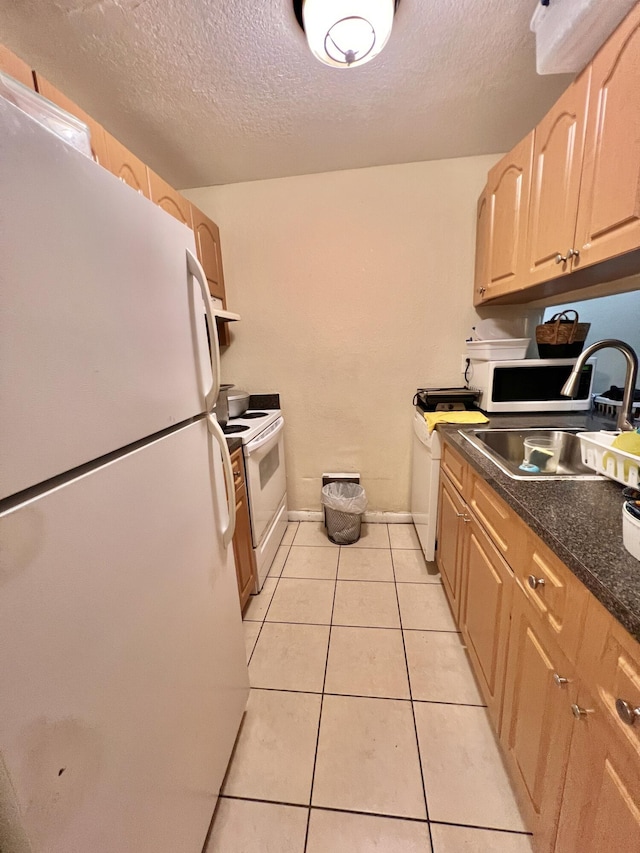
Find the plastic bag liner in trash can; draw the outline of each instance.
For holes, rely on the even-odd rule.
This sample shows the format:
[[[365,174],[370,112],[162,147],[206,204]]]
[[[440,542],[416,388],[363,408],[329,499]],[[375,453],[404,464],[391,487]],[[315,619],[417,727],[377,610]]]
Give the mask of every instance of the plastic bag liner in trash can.
[[[321,501],[325,508],[327,533],[330,540],[336,544],[344,545],[356,542],[360,538],[361,519],[367,505],[367,498],[364,490],[360,485],[347,482],[332,482],[322,488]]]

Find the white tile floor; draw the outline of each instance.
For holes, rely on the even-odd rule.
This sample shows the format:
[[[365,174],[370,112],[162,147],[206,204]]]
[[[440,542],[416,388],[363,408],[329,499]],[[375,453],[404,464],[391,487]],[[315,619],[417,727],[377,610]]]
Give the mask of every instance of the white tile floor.
[[[363,525],[362,537],[354,546],[333,546],[320,523],[290,523],[262,593],[251,601],[245,613],[245,634],[252,692],[222,793],[205,853],[473,853],[531,853],[532,848],[520,816],[460,636],[451,617],[435,566],[425,563],[412,525]]]

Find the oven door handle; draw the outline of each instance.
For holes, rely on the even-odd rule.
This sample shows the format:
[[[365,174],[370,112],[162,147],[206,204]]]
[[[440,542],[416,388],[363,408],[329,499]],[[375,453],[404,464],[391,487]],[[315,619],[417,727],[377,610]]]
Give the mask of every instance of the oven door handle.
[[[260,436],[248,443],[245,447],[246,454],[250,455],[277,437],[282,430],[284,425],[284,419],[280,416],[268,430],[268,434],[263,437]]]
[[[236,520],[236,503],[235,486],[231,459],[226,439],[214,415],[208,413],[207,420],[209,434],[215,438],[221,451],[226,487],[228,510],[228,524],[222,531],[224,547],[227,548],[232,541],[235,532]]]

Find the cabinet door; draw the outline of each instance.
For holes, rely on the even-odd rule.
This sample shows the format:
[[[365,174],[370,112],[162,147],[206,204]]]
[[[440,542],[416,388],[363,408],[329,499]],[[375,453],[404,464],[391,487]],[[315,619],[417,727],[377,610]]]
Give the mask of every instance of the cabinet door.
[[[575,721],[555,849],[555,853],[602,853],[606,851],[640,851],[640,760],[637,752],[628,748],[628,744],[609,727],[602,714],[596,710],[592,696],[583,687],[578,698],[578,706],[589,713]]]
[[[234,485],[236,504],[236,526],[233,541],[233,546],[238,587],[241,609],[244,608],[251,594],[256,589],[256,575],[254,554],[253,550],[248,505],[244,475],[244,467],[242,451],[238,450],[233,453],[231,458],[234,481]]]
[[[536,851],[551,851],[556,829],[573,721],[570,707],[577,694],[572,671],[558,648],[542,627],[521,590],[516,586],[514,592],[501,736],[507,762],[522,807],[537,841]],[[556,677],[568,680],[556,683]]]
[[[477,678],[495,726],[499,730],[502,703],[510,618],[514,581],[511,571],[479,524],[473,519],[466,526],[466,540],[463,551],[462,586],[460,612],[460,625]]]
[[[478,199],[476,221],[476,243],[474,289],[474,305],[480,304],[485,300],[488,287],[488,268],[490,248],[490,222],[491,216],[488,186],[487,185]]]
[[[31,89],[35,89],[32,69],[29,65],[4,46],[0,44],[0,71],[4,72]]]
[[[191,204],[193,228],[195,236],[198,256],[207,277],[211,294],[216,297],[224,300],[225,294],[219,231],[217,225],[196,207]]]
[[[191,210],[191,203],[153,171],[148,169],[150,195],[153,202],[179,221],[191,228],[192,228]]]
[[[466,507],[454,487],[443,472],[440,480],[438,513],[436,562],[441,573],[444,589],[449,601],[456,623],[459,616],[459,602],[461,586],[462,547],[464,519],[469,517],[466,512]]]
[[[490,218],[489,254],[487,264],[487,276],[485,300],[521,289],[525,284],[526,274],[526,236],[534,136],[533,131],[524,139],[488,173],[488,197]]]
[[[109,164],[106,139],[103,127],[69,98],[56,88],[38,73],[36,71],[35,78],[37,91],[46,98],[56,104],[88,125],[91,136],[91,146],[94,160],[105,168],[109,169]]]
[[[589,66],[561,97],[536,129],[535,134],[527,244],[527,286],[550,280],[571,271],[571,259],[565,262],[559,260],[574,249],[575,232],[584,144],[587,104],[589,91],[590,71]]]
[[[108,154],[109,170],[117,177],[147,198],[150,198],[149,182],[147,166],[114,137],[105,132]]]
[[[251,532],[246,491],[243,487],[236,495],[236,525],[233,542],[233,546],[241,609],[243,610],[251,594],[255,589],[254,557],[251,538]]]
[[[580,266],[592,264],[640,247],[640,97],[640,5],[637,5],[597,55],[592,64],[591,89],[575,246],[581,251],[575,263]]]

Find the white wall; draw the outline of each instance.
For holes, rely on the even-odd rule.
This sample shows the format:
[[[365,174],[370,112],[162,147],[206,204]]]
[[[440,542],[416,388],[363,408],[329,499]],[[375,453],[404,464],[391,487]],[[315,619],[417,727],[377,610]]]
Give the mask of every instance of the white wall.
[[[464,340],[477,316],[472,307],[476,201],[496,156],[476,157],[329,173],[190,190],[184,193],[220,225],[228,306],[242,315],[242,322],[235,324],[232,344],[222,359],[222,379],[254,392],[279,391],[286,424],[289,509],[319,509],[322,471],[360,471],[371,510],[407,511],[409,506],[412,397],[418,386],[459,385]]]
[[[558,311],[573,309],[579,313],[580,322],[587,322],[591,324],[585,346],[605,338],[618,338],[631,345],[640,357],[640,289],[632,292],[622,293],[584,301],[577,301],[545,309],[544,319],[548,320]],[[605,391],[612,385],[622,386],[624,382],[626,364],[622,355],[609,349],[596,352],[597,364],[594,382],[594,391],[599,392]]]

